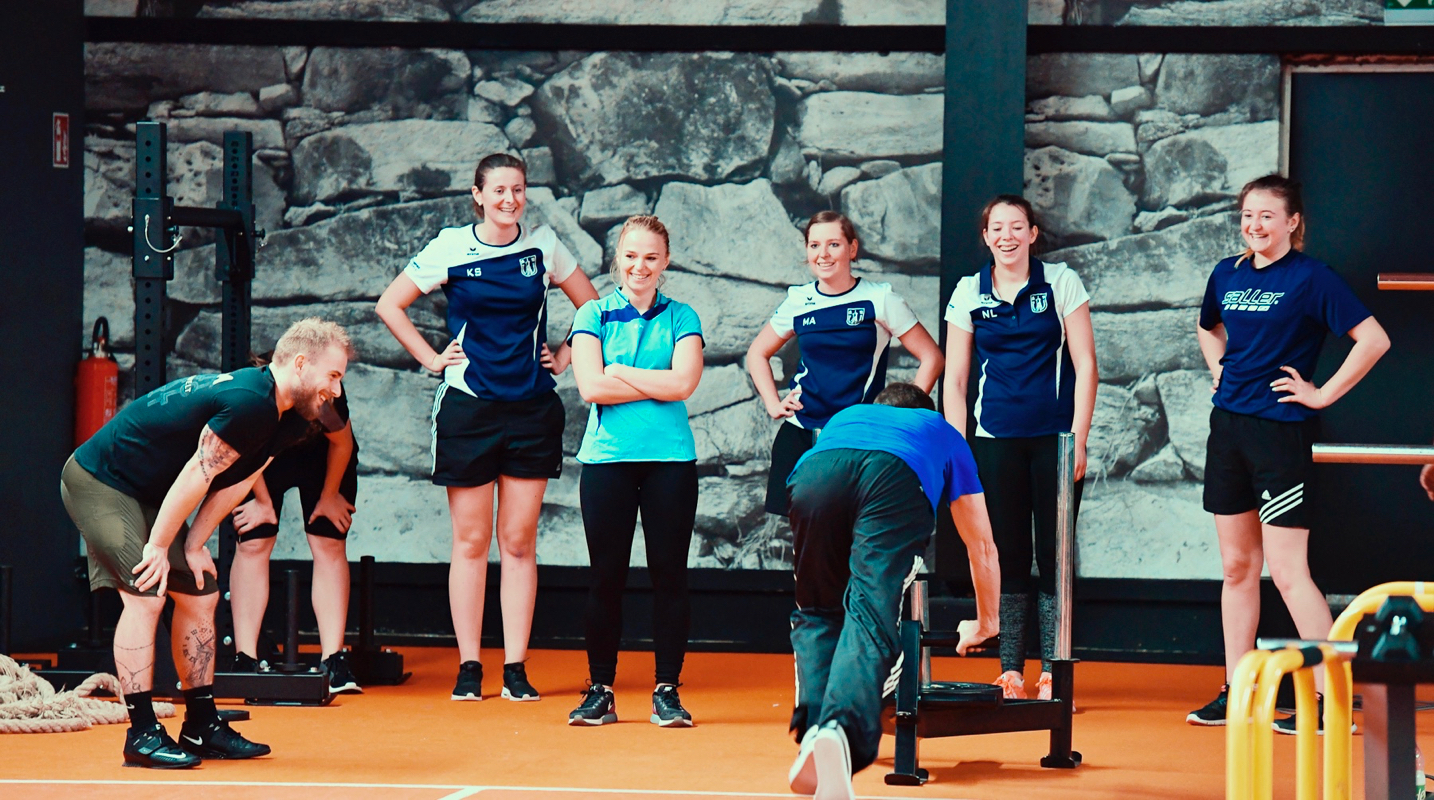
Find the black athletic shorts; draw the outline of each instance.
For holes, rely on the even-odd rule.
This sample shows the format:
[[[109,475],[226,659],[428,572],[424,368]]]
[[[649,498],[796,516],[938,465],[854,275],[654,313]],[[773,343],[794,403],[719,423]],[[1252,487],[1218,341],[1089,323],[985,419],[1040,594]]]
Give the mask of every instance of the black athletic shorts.
[[[305,532],[310,535],[339,540],[347,539],[347,531],[340,531],[330,519],[321,516],[309,522],[323,490],[327,471],[327,440],[321,439],[316,442],[295,446],[280,452],[263,472],[263,479],[271,497],[276,516],[281,512],[284,495],[292,488],[298,488]],[[339,494],[352,505],[356,502],[358,450],[356,445],[339,485]],[[273,538],[278,534],[278,524],[264,524],[238,536],[242,540]]]
[[[433,418],[433,483],[443,486],[474,487],[491,483],[501,475],[522,478],[556,479],[560,477],[562,462],[562,440],[565,421],[564,408],[555,390],[526,400],[507,402],[480,399],[441,383],[435,398]]]
[[[1288,528],[1309,528],[1309,515],[1304,498],[1313,491],[1312,444],[1319,440],[1320,426],[1318,417],[1300,422],[1275,421],[1214,408],[1211,413],[1205,472],[1203,503],[1206,511],[1218,515],[1236,515],[1257,509],[1261,523]]]
[[[779,428],[773,443],[767,491],[764,507],[768,513],[784,516],[789,516],[789,500],[787,481],[800,458],[815,445],[815,436],[813,431],[784,422]]]

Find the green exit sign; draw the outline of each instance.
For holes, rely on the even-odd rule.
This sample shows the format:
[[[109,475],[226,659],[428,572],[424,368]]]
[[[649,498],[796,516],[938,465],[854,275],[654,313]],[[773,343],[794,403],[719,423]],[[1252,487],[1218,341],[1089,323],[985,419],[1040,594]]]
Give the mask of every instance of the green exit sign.
[[[1387,25],[1409,25],[1434,24],[1434,0],[1385,0],[1384,20]]]

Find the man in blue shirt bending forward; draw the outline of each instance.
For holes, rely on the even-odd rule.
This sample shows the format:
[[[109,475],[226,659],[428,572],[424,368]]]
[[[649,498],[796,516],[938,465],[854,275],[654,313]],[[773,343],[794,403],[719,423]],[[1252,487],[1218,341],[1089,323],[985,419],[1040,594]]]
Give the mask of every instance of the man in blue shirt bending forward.
[[[971,452],[964,438],[935,411],[931,397],[910,383],[894,383],[882,391],[871,405],[852,406],[836,414],[822,430],[815,446],[800,459],[787,482],[794,535],[797,609],[792,615],[792,636],[799,692],[791,730],[803,732],[799,754],[788,776],[793,791],[823,800],[852,799],[851,776],[874,762],[881,733],[879,717],[884,687],[894,687],[897,673],[898,629],[903,594],[923,566],[922,557],[935,525],[935,510],[944,497],[970,555],[978,619],[959,623],[959,655],[998,634],[999,567],[983,493]]]

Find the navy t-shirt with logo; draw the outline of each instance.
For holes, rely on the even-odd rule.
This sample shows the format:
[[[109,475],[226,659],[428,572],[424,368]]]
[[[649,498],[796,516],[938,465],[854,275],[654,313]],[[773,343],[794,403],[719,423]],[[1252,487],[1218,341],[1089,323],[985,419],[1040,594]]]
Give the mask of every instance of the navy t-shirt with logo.
[[[103,483],[151,507],[159,507],[176,478],[198,448],[200,436],[205,426],[240,455],[236,462],[212,480],[211,491],[236,484],[259,470],[273,453],[273,443],[290,428],[308,423],[293,412],[285,415],[282,424],[275,397],[275,382],[268,368],[243,368],[230,373],[197,375],[172,381],[133,401],[74,452],[76,463]]]
[[[441,286],[448,300],[447,321],[451,333],[460,343],[468,361],[445,369],[445,384],[483,400],[524,401],[554,389],[555,383],[550,373],[540,365],[540,350],[546,339],[546,294],[550,285],[565,282],[579,265],[549,226],[520,226],[518,238],[504,245],[485,243],[478,238],[476,224],[443,229],[407,266],[404,272],[424,294]]]
[[[1089,296],[1077,274],[1063,263],[1046,263],[1032,257],[1028,281],[1008,303],[993,292],[992,265],[988,263],[979,273],[961,278],[943,315],[948,322],[972,334],[974,354],[979,371],[974,412],[975,436],[993,438],[1018,438],[1046,436],[1071,430],[1074,414],[1075,371],[1067,343],[1065,318],[1089,302]]]
[[[1311,380],[1327,331],[1340,337],[1372,315],[1348,286],[1327,264],[1294,249],[1266,267],[1256,269],[1248,258],[1230,257],[1219,262],[1209,279],[1198,322],[1205,331],[1224,324],[1227,342],[1221,377],[1213,401],[1215,406],[1230,412],[1279,421],[1300,421],[1316,417],[1319,411],[1295,402],[1277,402],[1289,393],[1275,391],[1269,384],[1288,375],[1280,367],[1291,366],[1306,380]]]
[[[821,429],[836,412],[856,404],[870,403],[885,386],[890,340],[903,336],[920,323],[905,300],[888,284],[858,278],[852,288],[835,296],[822,293],[816,281],[788,288],[787,296],[770,318],[770,326],[782,339],[797,336],[801,357],[797,372],[790,381],[791,390],[800,390],[802,408],[784,422],[803,429]]]

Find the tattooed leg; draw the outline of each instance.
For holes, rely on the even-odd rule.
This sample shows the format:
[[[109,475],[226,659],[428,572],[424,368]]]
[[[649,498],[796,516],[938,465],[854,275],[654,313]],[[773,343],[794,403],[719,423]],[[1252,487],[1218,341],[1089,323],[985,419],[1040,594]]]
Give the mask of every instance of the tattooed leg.
[[[117,676],[125,693],[136,693],[150,691],[152,687],[155,641],[158,620],[164,604],[163,598],[134,595],[120,590],[123,607],[115,632],[114,643],[114,654]]]
[[[172,646],[175,664],[185,689],[213,685],[216,650],[216,638],[215,613],[218,595],[190,596],[176,594]]]

